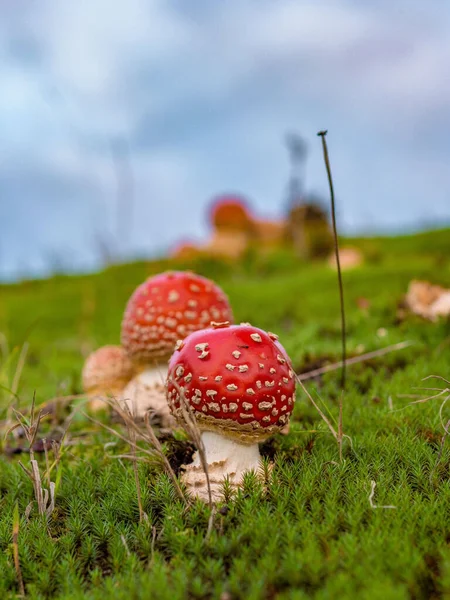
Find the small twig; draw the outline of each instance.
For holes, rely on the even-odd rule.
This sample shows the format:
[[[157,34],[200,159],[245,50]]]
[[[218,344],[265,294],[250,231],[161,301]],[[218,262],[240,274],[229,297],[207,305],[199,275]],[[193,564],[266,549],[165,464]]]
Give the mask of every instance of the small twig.
[[[373,502],[374,495],[375,493],[376,483],[373,479],[371,482],[371,490],[369,496],[369,503],[372,509],[395,509],[398,507],[391,505],[375,505]]]
[[[411,341],[405,341],[396,344],[354,357],[345,360],[345,365],[348,366],[362,362],[388,354],[388,353],[400,350],[415,344]],[[303,381],[311,379],[328,372],[336,370],[342,367],[343,363],[340,361],[323,367],[299,374],[298,377]]]
[[[19,588],[20,596],[23,597],[25,596],[25,592],[22,574],[20,565],[18,541],[20,525],[19,509],[17,500],[14,507],[13,516],[13,548],[14,564]]]
[[[339,410],[338,433],[338,438],[339,456],[341,463],[343,457],[342,453],[343,437],[343,398],[344,392],[342,391],[339,398]]]
[[[334,189],[326,139],[327,130],[318,132],[318,134],[322,139],[323,152],[327,173],[330,191],[332,221],[334,241],[338,278],[340,299],[341,321],[342,349],[342,369],[341,386],[343,390],[345,390],[346,380],[346,329],[345,312],[343,286],[340,260],[338,238],[336,222],[335,200]]]

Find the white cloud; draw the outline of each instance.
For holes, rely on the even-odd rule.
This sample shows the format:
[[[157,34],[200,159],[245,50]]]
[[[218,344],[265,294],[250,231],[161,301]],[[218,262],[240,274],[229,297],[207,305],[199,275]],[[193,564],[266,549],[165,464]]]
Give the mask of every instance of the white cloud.
[[[450,82],[445,75],[450,56],[449,13],[421,3],[361,3],[348,1],[239,0],[203,5],[169,3],[163,0],[133,0],[112,6],[109,0],[21,3],[9,4],[0,24],[0,126],[5,143],[0,148],[4,166],[30,176],[38,170],[79,183],[77,203],[92,202],[85,189],[94,190],[105,209],[109,229],[114,229],[115,181],[109,141],[118,135],[131,140],[135,203],[135,247],[151,250],[181,237],[200,236],[205,230],[201,209],[209,196],[228,187],[252,195],[261,211],[274,213],[278,209],[287,174],[286,154],[281,139],[287,128],[297,128],[312,140],[307,181],[313,189],[326,190],[320,148],[312,141],[317,128],[328,127],[344,223],[360,226],[365,222],[401,222],[405,215],[414,220],[422,215],[425,191],[438,182],[435,204],[444,216],[450,180],[447,168],[449,151],[429,133],[435,126],[450,130],[447,107],[450,102]],[[376,204],[379,214],[367,216]],[[50,218],[63,218],[54,211]]]

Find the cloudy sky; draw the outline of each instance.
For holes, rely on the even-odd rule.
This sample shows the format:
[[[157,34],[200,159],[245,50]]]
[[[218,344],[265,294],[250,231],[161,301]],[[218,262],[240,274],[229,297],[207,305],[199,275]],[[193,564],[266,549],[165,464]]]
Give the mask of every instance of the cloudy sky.
[[[450,222],[450,3],[446,0],[421,1],[295,0],[2,0],[0,4],[0,279],[47,272],[49,265],[61,264],[76,269],[95,268],[104,245],[123,256],[148,255],[169,247],[180,239],[203,239],[207,233],[204,211],[212,195],[232,190],[245,194],[261,215],[280,215],[289,169],[284,139],[287,131],[298,131],[309,144],[306,183],[310,191],[327,195],[326,180],[317,130],[327,128],[342,231],[410,230],[420,224],[442,224]],[[130,214],[118,209],[118,196],[129,200]]]

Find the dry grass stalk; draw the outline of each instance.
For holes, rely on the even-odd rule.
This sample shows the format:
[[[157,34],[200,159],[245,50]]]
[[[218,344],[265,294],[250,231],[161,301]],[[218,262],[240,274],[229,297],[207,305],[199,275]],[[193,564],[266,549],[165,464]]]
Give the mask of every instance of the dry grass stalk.
[[[50,482],[49,489],[43,488],[42,479],[37,461],[33,458],[30,462],[31,468],[27,469],[20,460],[19,464],[23,470],[31,480],[33,485],[35,500],[37,502],[39,515],[44,515],[47,519],[51,515],[55,507],[55,489],[56,485],[54,482]],[[32,506],[30,502],[27,512],[27,516],[30,514]]]
[[[343,457],[342,452],[343,442],[344,438],[348,439],[352,448],[353,448],[353,443],[351,437],[343,433],[343,392],[340,398],[339,407],[339,418],[337,431],[331,422],[316,402],[304,385],[298,375],[296,375],[296,380],[303,390],[312,404],[319,414],[323,421],[324,421],[338,444],[340,461],[342,461]]]
[[[212,492],[205,447],[202,439],[200,430],[192,410],[185,396],[184,392],[175,380],[171,379],[171,382],[177,390],[180,398],[183,418],[183,422],[186,431],[196,447],[199,454],[200,462],[204,471],[208,495],[208,503],[210,511],[208,522],[207,531],[204,540],[206,544],[212,532],[216,513],[216,509],[212,497]]]
[[[183,418],[183,422],[186,431],[196,447],[198,451],[201,464],[205,474],[208,494],[208,501],[211,512],[210,516],[210,520],[213,520],[214,516],[212,494],[211,486],[205,448],[198,425],[192,410],[187,400],[183,391],[176,381],[171,380],[171,382],[177,390],[178,393],[181,400],[181,406]]]
[[[447,426],[444,420],[443,414],[443,410],[446,404],[450,398],[450,387],[440,388],[417,388],[426,391],[434,391],[438,393],[433,394],[424,398],[420,397],[416,400],[410,403],[405,407],[396,410],[403,410],[408,407],[417,404],[426,403],[431,400],[439,397],[446,396],[440,406],[439,413],[440,418],[442,427],[446,432]],[[423,381],[430,379],[438,379],[444,382],[450,386],[450,381],[438,375],[431,375],[424,378]],[[403,394],[398,397],[417,397],[417,395],[407,395]]]
[[[144,454],[148,457],[154,460],[156,458],[163,466],[165,471],[172,481],[180,499],[187,503],[185,496],[182,491],[175,474],[150,423],[147,414],[145,421],[146,429],[142,430],[133,418],[129,411],[124,409],[115,398],[109,398],[104,400],[115,410],[125,423],[128,429],[134,432],[136,436],[134,440],[129,437],[123,435],[116,430],[108,426],[100,421],[85,413],[82,414],[92,422],[108,431],[131,446],[135,450]],[[137,444],[137,440],[142,440],[152,448],[152,451]],[[131,456],[132,460],[136,460],[137,457]]]
[[[21,413],[13,408],[17,423],[8,430],[5,437],[16,428],[21,427],[23,430],[29,446],[30,462],[29,468],[19,461],[20,466],[31,481],[33,486],[35,500],[38,507],[38,513],[48,519],[55,509],[55,503],[56,483],[51,480],[51,473],[53,469],[58,467],[61,459],[61,448],[67,434],[68,429],[71,423],[72,415],[68,418],[63,434],[59,443],[53,442],[52,447],[55,457],[54,462],[50,465],[46,439],[43,440],[46,468],[44,474],[41,475],[38,462],[35,458],[33,449],[39,429],[40,424],[45,416],[40,409],[36,415],[35,404],[35,397],[34,395],[31,407],[29,420]],[[32,510],[33,502],[31,502],[26,509],[26,517],[28,518]],[[43,481],[46,482],[47,487],[44,487]]]
[[[375,490],[377,484],[373,479],[371,482],[371,490],[369,496],[369,503],[371,508],[374,509],[395,509],[398,507],[391,505],[375,505],[373,501]]]
[[[18,583],[20,596],[23,597],[25,596],[25,591],[21,569],[19,555],[19,549],[18,544],[20,524],[20,519],[19,512],[18,501],[16,501],[13,514],[13,533],[12,537],[13,549],[14,564]]]
[[[352,358],[346,359],[345,364],[347,366],[362,362],[385,355],[391,352],[397,351],[413,345],[414,342],[410,341],[405,341],[390,346],[366,353]],[[300,374],[297,376],[303,381],[312,379],[326,373],[336,370],[342,367],[343,363],[344,362],[340,361],[335,363]]]
[[[321,417],[328,427],[333,436],[338,443],[339,440],[339,435],[328,418],[323,412],[304,385],[298,375],[296,375],[296,379],[299,384]]]

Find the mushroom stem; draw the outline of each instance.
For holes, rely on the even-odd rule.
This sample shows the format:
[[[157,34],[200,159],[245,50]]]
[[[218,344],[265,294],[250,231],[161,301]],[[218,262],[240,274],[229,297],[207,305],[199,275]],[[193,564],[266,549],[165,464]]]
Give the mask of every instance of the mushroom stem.
[[[151,367],[146,368],[138,374],[136,378],[142,383],[149,386],[156,385],[164,387],[165,380],[167,376],[168,370],[168,365],[165,363],[158,363]]]
[[[157,417],[162,427],[174,427],[175,421],[171,414],[165,395],[164,383],[164,379],[167,375],[167,365],[162,363],[152,367],[148,367],[133,378],[123,391],[121,400],[130,410],[135,419],[142,419],[148,411]]]
[[[222,490],[225,476],[234,488],[241,484],[244,473],[252,470],[256,472],[260,470],[261,457],[257,443],[245,444],[233,439],[228,438],[214,432],[204,431],[201,435],[204,447],[213,502],[219,501],[223,495]],[[207,502],[209,498],[207,485],[204,470],[200,458],[199,450],[194,455],[194,461],[185,467],[185,471],[182,478],[190,493],[194,496]]]

